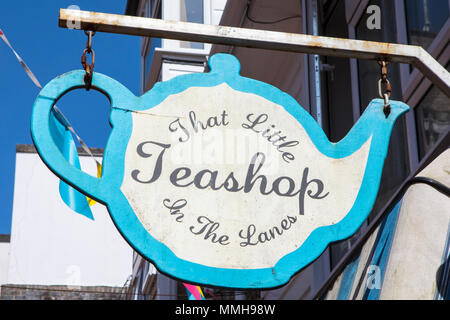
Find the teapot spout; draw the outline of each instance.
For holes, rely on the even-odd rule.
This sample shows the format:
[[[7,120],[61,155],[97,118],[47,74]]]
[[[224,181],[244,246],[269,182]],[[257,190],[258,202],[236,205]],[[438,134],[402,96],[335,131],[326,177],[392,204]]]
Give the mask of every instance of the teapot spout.
[[[343,139],[336,144],[336,147],[341,150],[346,150],[348,152],[354,151],[360,148],[368,139],[372,137],[372,143],[387,150],[391,133],[394,125],[399,116],[406,112],[410,109],[409,106],[402,102],[390,100],[390,111],[387,117],[383,110],[384,104],[384,99],[373,99],[363,113],[359,119]]]

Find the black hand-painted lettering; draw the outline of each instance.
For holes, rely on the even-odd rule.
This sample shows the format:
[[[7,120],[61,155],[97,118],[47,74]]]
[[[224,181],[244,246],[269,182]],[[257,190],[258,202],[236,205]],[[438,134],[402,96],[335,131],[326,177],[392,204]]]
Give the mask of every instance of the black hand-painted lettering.
[[[134,180],[141,183],[151,183],[157,180],[161,174],[163,161],[162,162],[164,153],[170,146],[170,144],[165,144],[152,141],[144,141],[137,146],[137,154],[143,158],[147,158],[153,155],[149,153],[146,153],[143,149],[144,145],[149,144],[157,145],[162,148],[158,156],[154,169],[152,177],[146,181],[139,179],[138,175],[140,174],[141,170],[136,169],[131,172],[131,175]]]

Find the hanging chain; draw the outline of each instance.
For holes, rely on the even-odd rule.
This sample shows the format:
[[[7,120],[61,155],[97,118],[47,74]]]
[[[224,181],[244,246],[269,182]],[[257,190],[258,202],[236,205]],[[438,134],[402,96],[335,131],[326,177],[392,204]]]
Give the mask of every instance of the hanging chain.
[[[388,79],[387,78],[387,66],[388,62],[384,60],[379,60],[378,63],[381,67],[381,76],[379,81],[378,82],[378,87],[379,95],[384,101],[383,111],[387,119],[388,115],[389,116],[391,109],[389,101],[391,94],[391,85]],[[384,85],[385,87],[385,91],[383,94],[382,86]]]
[[[96,35],[95,34],[95,31],[88,31],[84,30],[85,34],[89,37],[88,38],[86,45],[86,49],[84,49],[81,59],[81,63],[85,72],[84,81],[86,86],[86,90],[89,90],[91,88],[93,72],[95,61],[95,53],[93,49],[92,48],[92,36]],[[91,54],[91,64],[87,63],[86,53]]]

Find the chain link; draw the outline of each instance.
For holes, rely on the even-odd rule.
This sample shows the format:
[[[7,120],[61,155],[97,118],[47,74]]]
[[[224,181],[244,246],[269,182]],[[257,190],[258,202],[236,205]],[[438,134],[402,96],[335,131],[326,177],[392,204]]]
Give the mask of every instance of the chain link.
[[[392,89],[389,81],[387,78],[387,66],[388,62],[384,60],[379,60],[378,63],[381,67],[381,71],[380,78],[378,82],[378,90],[380,98],[384,99],[384,102],[383,111],[387,119],[388,115],[389,116],[391,109],[389,101],[391,94]],[[383,84],[385,88],[385,89],[384,93],[383,91]]]
[[[86,86],[86,90],[89,90],[91,88],[93,72],[95,61],[95,53],[93,49],[92,48],[92,36],[96,35],[95,34],[95,31],[86,31],[85,29],[84,33],[88,36],[87,44],[86,42],[86,47],[83,51],[83,53],[81,59],[81,63],[85,72],[84,81]],[[86,53],[91,55],[91,63],[90,65],[87,61]]]

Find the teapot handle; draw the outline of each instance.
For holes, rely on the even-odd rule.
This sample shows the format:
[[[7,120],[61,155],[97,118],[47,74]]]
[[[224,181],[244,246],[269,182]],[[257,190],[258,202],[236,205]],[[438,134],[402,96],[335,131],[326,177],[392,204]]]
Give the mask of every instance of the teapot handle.
[[[97,178],[82,171],[69,163],[58,148],[52,135],[51,124],[53,107],[58,99],[71,90],[85,87],[84,78],[85,70],[78,70],[69,72],[58,77],[49,82],[41,91],[35,101],[32,112],[31,123],[31,128],[32,138],[39,155],[47,166],[60,178],[70,185],[84,194],[102,203],[106,203],[108,198],[108,186],[103,186],[102,178]],[[121,98],[128,98],[133,95],[128,90],[115,80],[99,73],[94,73],[91,88],[99,91],[107,95],[112,104],[120,102]]]

